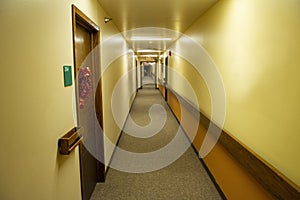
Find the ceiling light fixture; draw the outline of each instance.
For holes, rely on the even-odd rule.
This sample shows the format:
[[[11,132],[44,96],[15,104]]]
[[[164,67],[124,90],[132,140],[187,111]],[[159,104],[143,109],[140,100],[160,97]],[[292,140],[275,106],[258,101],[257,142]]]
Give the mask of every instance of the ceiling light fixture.
[[[156,53],[160,53],[163,51],[159,50],[154,50],[148,49],[144,49],[142,50],[137,50],[138,53],[153,53],[151,52]]]
[[[158,57],[158,55],[139,55],[139,57]]]
[[[111,21],[113,19],[111,18],[105,17],[104,20],[105,23],[107,23]]]
[[[153,37],[141,37],[135,36],[137,37],[132,37],[131,40],[134,41],[170,41],[173,39],[171,38],[167,38]]]

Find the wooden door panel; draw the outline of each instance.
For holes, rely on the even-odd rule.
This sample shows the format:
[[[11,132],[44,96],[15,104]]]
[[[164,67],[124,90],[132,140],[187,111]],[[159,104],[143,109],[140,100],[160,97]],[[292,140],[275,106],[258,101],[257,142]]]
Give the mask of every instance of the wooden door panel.
[[[86,29],[80,25],[78,24],[76,24],[76,28],[75,45],[75,51],[76,67],[76,74],[78,73],[80,66],[85,64],[85,65],[89,66],[93,63],[91,63],[91,59],[87,59],[84,64],[83,62],[87,57],[91,50],[91,41],[92,43],[91,37],[91,33]]]
[[[72,6],[73,14],[73,33],[74,55],[75,70],[77,118],[78,126],[83,127],[84,132],[83,137],[83,143],[79,146],[80,160],[80,170],[82,195],[82,199],[85,200],[89,199],[98,180],[104,181],[104,164],[100,163],[94,156],[104,155],[103,135],[99,128],[95,128],[98,122],[102,128],[103,121],[101,88],[101,84],[96,83],[96,78],[100,73],[100,59],[96,56],[99,56],[98,51],[95,53],[94,49],[99,43],[99,28],[79,10],[74,6]],[[90,76],[89,81],[91,86],[90,95],[88,95],[83,98],[81,93],[83,90],[79,88],[80,80],[77,78],[82,75],[84,69],[88,69]]]
[[[96,165],[97,167],[96,159],[90,154],[89,150],[93,152],[95,148],[95,133],[94,124],[95,120],[93,116],[94,110],[94,105],[93,103],[92,94],[89,98],[81,99],[79,93],[82,92],[79,88],[79,84],[77,84],[77,111],[78,125],[84,129],[84,133],[83,142],[80,146],[80,159],[81,173],[82,195],[83,200],[89,199],[93,191],[97,181],[97,172]],[[88,67],[93,75],[94,67],[91,62],[92,56],[89,56],[91,50],[92,44],[91,33],[86,29],[80,25],[76,23],[75,44],[75,58],[77,63],[76,68],[77,80],[81,70]],[[93,94],[94,87],[89,93]]]
[[[95,159],[88,151],[82,143],[80,146],[80,155],[81,175],[82,195],[82,200],[86,200],[90,199],[90,197],[95,187],[97,181],[96,172],[96,164]]]
[[[168,68],[169,62],[168,64],[169,60],[168,62],[168,56],[165,60],[165,70],[164,77],[165,85],[164,83],[165,89],[165,101],[168,101],[168,93],[167,95],[168,91],[167,87],[168,83]]]

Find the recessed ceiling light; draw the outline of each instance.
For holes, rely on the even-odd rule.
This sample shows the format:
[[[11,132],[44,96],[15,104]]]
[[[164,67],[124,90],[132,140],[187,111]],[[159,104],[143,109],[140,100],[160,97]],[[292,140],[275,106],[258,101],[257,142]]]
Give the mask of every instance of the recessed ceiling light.
[[[144,49],[142,50],[137,50],[138,53],[153,53],[151,52],[155,53],[159,53],[163,51],[159,50],[154,50],[148,49]]]
[[[139,55],[139,57],[158,57],[158,55]]]
[[[170,41],[173,39],[171,38],[167,38],[153,37],[141,37],[135,36],[137,37],[132,37],[131,40],[134,41]]]

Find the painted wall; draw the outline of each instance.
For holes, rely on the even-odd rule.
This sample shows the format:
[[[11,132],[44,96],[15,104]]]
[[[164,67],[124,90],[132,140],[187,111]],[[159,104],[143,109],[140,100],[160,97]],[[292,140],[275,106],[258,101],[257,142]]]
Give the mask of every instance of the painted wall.
[[[1,81],[0,88],[2,92],[1,97],[1,123],[0,168],[0,199],[12,200],[19,199],[59,199],[81,200],[78,148],[68,156],[62,156],[58,153],[57,142],[59,138],[76,125],[74,120],[72,103],[74,94],[74,87],[63,87],[63,65],[73,65],[71,4],[73,3],[98,25],[101,30],[101,41],[105,40],[118,32],[113,23],[104,24],[103,19],[106,14],[96,0],[76,0],[72,1],[60,0],[42,1],[38,0],[26,1],[17,0],[13,1],[1,0],[0,5],[1,29],[0,33],[1,43],[0,51]]]
[[[217,66],[223,80],[227,96],[226,100],[227,114],[224,129],[230,133],[290,179],[300,186],[300,175],[299,171],[300,165],[299,155],[300,149],[299,143],[300,137],[299,119],[300,111],[300,81],[299,77],[300,71],[300,60],[298,59],[300,50],[300,1],[294,0],[265,1],[251,0],[230,0],[226,1],[220,1],[193,24],[185,33],[193,39],[205,49]],[[194,69],[185,60],[171,56],[171,65],[188,78],[197,92],[201,109],[209,116],[211,111],[210,104],[210,97],[202,78],[191,73]],[[170,76],[170,85],[184,97],[191,98],[180,84],[175,84]]]
[[[103,98],[104,114],[104,122],[105,144],[105,161],[108,166],[111,159],[115,146],[117,142],[135,96],[136,86],[136,77],[133,52],[128,52],[128,53],[119,57],[112,62],[103,72],[103,92],[104,100]],[[127,46],[122,46],[125,48]],[[124,48],[124,53],[126,50]]]

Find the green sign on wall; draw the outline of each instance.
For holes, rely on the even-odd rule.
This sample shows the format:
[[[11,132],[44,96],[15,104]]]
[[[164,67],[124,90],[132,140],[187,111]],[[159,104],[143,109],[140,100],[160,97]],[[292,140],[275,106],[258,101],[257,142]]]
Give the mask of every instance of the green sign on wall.
[[[63,66],[64,78],[64,85],[65,87],[73,85],[72,84],[72,67],[70,66]]]

